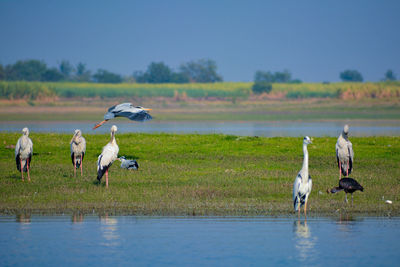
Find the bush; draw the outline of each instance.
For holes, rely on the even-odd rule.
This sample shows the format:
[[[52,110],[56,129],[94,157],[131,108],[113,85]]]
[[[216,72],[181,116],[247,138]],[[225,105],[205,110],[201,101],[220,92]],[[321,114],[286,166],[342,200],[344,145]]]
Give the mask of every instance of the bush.
[[[262,81],[258,81],[257,83],[256,81],[252,87],[252,90],[255,94],[268,93],[272,90],[272,84],[268,82]]]

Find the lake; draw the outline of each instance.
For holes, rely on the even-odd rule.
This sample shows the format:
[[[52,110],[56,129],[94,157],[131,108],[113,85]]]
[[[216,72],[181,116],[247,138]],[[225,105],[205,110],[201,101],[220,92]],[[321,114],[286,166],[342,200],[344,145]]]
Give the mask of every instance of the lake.
[[[134,266],[270,266],[398,266],[400,259],[400,218],[386,218],[339,216],[335,218],[309,218],[307,222],[299,221],[294,217],[164,217],[71,215],[67,216],[32,216],[27,213],[15,216],[0,216],[0,257],[2,266]]]
[[[115,120],[107,123],[96,130],[91,130],[94,124],[90,122],[7,122],[0,122],[0,131],[16,132],[20,132],[23,127],[28,127],[31,132],[40,132],[73,133],[75,129],[81,129],[84,133],[96,133],[100,134],[109,133],[112,124],[117,124],[120,133],[134,132],[149,133],[160,133],[160,132],[177,134],[188,133],[211,134],[215,133],[236,135],[243,136],[259,136],[272,137],[281,136],[296,137],[308,135],[313,137],[330,136],[338,136],[341,132],[345,123],[350,123],[350,136],[400,136],[400,123],[397,121],[353,121],[349,122],[333,121],[302,122],[296,121],[260,122],[159,122],[153,121],[141,123],[130,122],[126,120]]]

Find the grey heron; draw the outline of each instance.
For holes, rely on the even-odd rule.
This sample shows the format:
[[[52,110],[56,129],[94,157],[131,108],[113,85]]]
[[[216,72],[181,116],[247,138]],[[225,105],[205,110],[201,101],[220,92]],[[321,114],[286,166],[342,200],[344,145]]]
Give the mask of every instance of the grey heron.
[[[348,138],[349,128],[350,127],[346,124],[342,132],[338,138],[337,141],[335,148],[336,148],[336,155],[339,171],[339,180],[341,179],[341,175],[347,176],[352,173],[353,165],[354,153],[352,145]]]
[[[116,142],[115,135],[117,131],[117,126],[113,125],[111,128],[111,139],[109,143],[105,146],[103,147],[102,152],[99,156],[98,158],[97,165],[97,179],[100,183],[102,176],[103,178],[104,172],[106,175],[106,186],[108,189],[108,169],[117,158],[119,150],[119,148]]]
[[[76,169],[80,167],[81,173],[81,177],[83,174],[83,160],[85,155],[86,149],[86,141],[82,134],[81,130],[77,129],[76,129],[72,138],[70,142],[70,147],[72,164],[74,165],[74,178],[76,175]]]
[[[131,119],[129,120],[137,121],[141,121],[152,120],[152,116],[146,111],[152,110],[151,109],[140,107],[142,106],[133,106],[133,104],[129,103],[122,103],[124,104],[119,104],[112,107],[108,109],[108,111],[104,116],[104,120],[94,126],[93,130],[99,127],[107,121],[116,117],[125,117]]]
[[[122,162],[120,167],[124,169],[132,170],[136,170],[140,167],[139,166],[136,160],[131,160],[127,159],[123,156],[117,159]]]
[[[339,186],[331,189],[329,190],[328,188],[328,193],[336,193],[342,191],[346,192],[345,196],[345,200],[346,204],[348,202],[347,197],[347,193],[350,193],[351,195],[352,205],[353,203],[353,193],[358,190],[363,192],[364,188],[354,179],[349,177],[345,178],[343,178],[339,180]]]
[[[294,182],[293,189],[293,198],[294,210],[298,212],[300,218],[300,209],[304,204],[304,214],[306,218],[307,203],[309,195],[312,189],[312,180],[309,174],[308,165],[308,160],[309,158],[308,153],[307,146],[312,143],[310,138],[307,135],[303,140],[303,152],[304,156],[302,169],[300,171],[297,175]]]
[[[29,137],[29,129],[25,127],[22,131],[22,135],[18,140],[15,149],[15,158],[16,162],[17,170],[21,172],[22,181],[24,181],[24,179],[23,172],[27,172],[28,177],[28,181],[30,181],[30,173],[29,173],[32,155],[33,153],[33,144],[30,138]]]

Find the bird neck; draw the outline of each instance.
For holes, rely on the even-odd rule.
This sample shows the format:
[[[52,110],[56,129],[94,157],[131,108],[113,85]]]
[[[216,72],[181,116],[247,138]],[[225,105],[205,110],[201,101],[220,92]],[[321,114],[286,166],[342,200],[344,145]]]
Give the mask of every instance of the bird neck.
[[[303,150],[304,156],[303,161],[302,172],[304,173],[306,177],[304,177],[303,181],[308,181],[308,154],[307,145],[305,144],[303,144]]]
[[[110,143],[115,144],[116,143],[115,136],[114,132],[111,132],[111,138]]]

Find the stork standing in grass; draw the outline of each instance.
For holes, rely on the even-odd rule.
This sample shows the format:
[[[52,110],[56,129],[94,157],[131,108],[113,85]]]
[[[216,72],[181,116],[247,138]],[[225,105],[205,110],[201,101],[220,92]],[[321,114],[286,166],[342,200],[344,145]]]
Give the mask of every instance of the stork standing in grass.
[[[304,214],[306,219],[307,201],[312,188],[312,180],[309,175],[308,164],[308,158],[309,160],[307,146],[312,143],[310,138],[307,135],[303,140],[303,151],[304,155],[302,168],[298,174],[294,182],[293,189],[293,198],[294,210],[298,212],[300,218],[300,209],[304,204]]]
[[[151,109],[140,107],[142,106],[133,106],[133,104],[129,103],[122,103],[124,104],[119,104],[112,107],[108,109],[108,111],[104,116],[104,120],[94,126],[93,130],[99,127],[107,121],[116,117],[125,117],[131,119],[129,120],[137,121],[141,121],[152,120],[152,116],[146,111],[150,111]]]
[[[82,135],[81,130],[77,129],[76,128],[74,135],[71,140],[70,145],[72,163],[74,166],[74,178],[76,175],[76,169],[80,168],[81,174],[82,177],[83,175],[83,161],[86,150],[86,143],[85,139]]]
[[[31,140],[28,136],[29,136],[29,129],[25,127],[22,131],[23,135],[18,140],[15,149],[15,156],[17,168],[21,173],[22,181],[24,181],[24,179],[23,172],[27,172],[28,177],[28,181],[30,181],[30,172],[29,174],[31,160],[33,151],[33,144]]]
[[[106,175],[106,186],[108,189],[108,169],[117,158],[119,150],[119,148],[116,142],[115,138],[115,134],[117,131],[117,126],[113,125],[111,128],[111,139],[109,143],[105,146],[104,146],[101,154],[99,155],[97,163],[97,179],[100,183],[102,176],[103,178],[104,172]]]
[[[354,152],[352,147],[352,143],[349,141],[348,136],[349,131],[349,127],[346,123],[342,132],[338,138],[337,140],[336,147],[336,155],[339,171],[339,180],[341,179],[341,175],[347,176],[352,172],[353,166]]]

